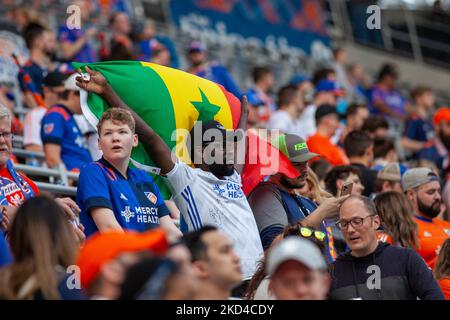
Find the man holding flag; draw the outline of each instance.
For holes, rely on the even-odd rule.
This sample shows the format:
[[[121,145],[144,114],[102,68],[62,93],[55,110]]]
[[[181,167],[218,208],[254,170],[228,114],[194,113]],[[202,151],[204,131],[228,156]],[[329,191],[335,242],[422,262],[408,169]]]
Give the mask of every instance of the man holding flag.
[[[240,173],[243,166],[235,168],[233,162],[218,161],[213,163],[204,158],[204,150],[209,147],[217,159],[226,158],[227,151],[225,143],[227,132],[221,124],[214,120],[203,122],[197,122],[192,131],[191,150],[197,155],[191,154],[192,159],[200,157],[200,162],[193,168],[177,160],[173,161],[171,151],[162,138],[151,128],[132,110],[121,99],[100,72],[94,71],[86,67],[86,71],[90,74],[90,80],[85,80],[81,77],[77,78],[77,84],[81,88],[99,95],[112,107],[130,109],[136,121],[136,131],[139,136],[145,150],[159,168],[162,175],[166,177],[173,193],[173,198],[183,217],[182,222],[182,231],[186,232],[200,229],[203,225],[212,225],[216,226],[231,238],[236,252],[240,259],[244,282],[252,277],[263,252],[255,220],[252,212],[245,196],[241,189],[241,180]],[[202,136],[209,130],[220,134],[214,136],[209,140],[197,141],[194,132],[201,132]],[[247,121],[247,103],[244,99],[239,127],[244,129]],[[243,286],[236,295],[241,295],[245,289],[246,281]]]

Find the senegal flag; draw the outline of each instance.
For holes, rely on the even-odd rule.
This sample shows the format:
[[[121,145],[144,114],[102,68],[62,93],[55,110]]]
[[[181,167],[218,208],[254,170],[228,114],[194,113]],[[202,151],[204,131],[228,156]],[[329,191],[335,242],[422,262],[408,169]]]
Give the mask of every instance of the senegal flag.
[[[191,130],[196,120],[206,121],[215,119],[228,129],[236,129],[239,121],[241,108],[239,100],[220,85],[213,82],[179,70],[150,63],[135,61],[113,61],[89,64],[73,63],[74,68],[82,68],[86,66],[103,74],[115,91],[128,106],[132,109],[164,140],[170,149],[183,161],[190,163],[189,158],[185,151],[184,145],[185,133]],[[97,94],[82,90],[80,97],[83,113],[91,124],[95,127],[103,112],[110,106]],[[162,179],[156,175],[157,171],[152,160],[140,144],[132,153],[132,164],[150,172],[166,198],[171,195]]]

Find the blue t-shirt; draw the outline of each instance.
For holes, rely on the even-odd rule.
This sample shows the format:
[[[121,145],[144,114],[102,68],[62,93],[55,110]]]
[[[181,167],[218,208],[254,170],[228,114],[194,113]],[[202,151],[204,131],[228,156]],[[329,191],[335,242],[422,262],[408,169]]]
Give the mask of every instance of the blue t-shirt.
[[[74,29],[70,30],[67,26],[64,25],[59,27],[58,38],[60,43],[64,42],[68,42],[73,43],[83,36],[85,32],[83,29]],[[96,59],[95,53],[90,44],[87,41],[84,46],[77,52],[75,56],[68,60],[73,61],[88,63],[96,62]]]
[[[61,158],[68,170],[79,169],[93,160],[87,146],[86,141],[79,128],[73,116],[73,114],[68,108],[63,105],[55,105],[50,107],[46,114],[43,118],[41,124],[41,138],[44,144],[49,143],[61,145]]]
[[[88,236],[98,231],[94,221],[90,214],[90,210],[97,207],[111,209],[121,227],[127,230],[132,230],[142,232],[150,229],[159,226],[159,218],[169,214],[169,210],[165,204],[164,199],[159,189],[150,176],[143,170],[132,168],[128,169],[127,179],[109,163],[103,158],[96,162],[92,162],[81,171],[79,178],[77,194],[77,202],[81,210],[80,219],[85,228],[85,234]]]
[[[404,135],[409,138],[413,140],[425,142],[434,138],[434,130],[433,126],[431,122],[423,119],[416,114],[412,114],[410,118],[406,121],[405,131]]]
[[[38,93],[42,94],[43,92],[43,80],[46,75],[47,75],[48,71],[37,64],[29,60],[25,65],[23,68],[25,72],[29,75],[34,85],[37,92]],[[27,85],[25,83],[24,78],[24,74],[20,73],[19,72],[18,77],[19,83],[22,90],[23,91],[27,91],[28,89]]]
[[[11,254],[7,241],[6,241],[4,233],[0,230],[0,268],[9,264],[12,262],[12,258]]]
[[[153,38],[160,43],[165,46],[170,53],[171,61],[170,66],[173,68],[179,68],[179,60],[177,52],[175,46],[173,42],[170,38],[163,36],[157,35]],[[150,40],[142,40],[139,44],[139,48],[141,52],[140,60],[151,61],[152,51],[150,47],[150,41],[153,39],[148,39]]]
[[[242,94],[239,88],[236,83],[233,79],[228,71],[224,66],[219,64],[216,62],[211,62],[210,64],[197,70],[196,70],[194,74],[200,77],[205,78],[222,85],[225,89],[234,95],[241,100]]]

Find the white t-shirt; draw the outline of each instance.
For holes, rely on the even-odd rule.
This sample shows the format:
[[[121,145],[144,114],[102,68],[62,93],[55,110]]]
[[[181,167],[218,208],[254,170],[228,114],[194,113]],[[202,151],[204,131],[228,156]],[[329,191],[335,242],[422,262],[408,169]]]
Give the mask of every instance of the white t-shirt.
[[[284,110],[277,110],[270,118],[268,125],[268,129],[279,129],[284,133],[295,134],[305,138],[303,135],[303,130],[299,119],[293,119],[289,114],[289,113]]]
[[[306,139],[310,136],[315,134],[317,130],[315,120],[315,113],[317,109],[317,105],[310,105],[305,108],[299,120],[300,126],[302,131],[302,135],[300,135]]]
[[[42,107],[38,107],[29,111],[26,115],[24,121],[24,145],[36,145],[43,146],[40,133],[41,129],[41,121],[46,113],[47,109]]]
[[[219,179],[211,173],[197,168],[192,168],[179,161],[166,177],[173,191],[173,199],[178,207],[190,231],[196,230],[205,225],[213,225],[226,234],[233,242],[234,250],[239,257],[244,280],[250,279],[256,270],[258,261],[263,257],[263,250],[257,226],[252,211],[242,190],[241,177],[237,172],[223,180]]]

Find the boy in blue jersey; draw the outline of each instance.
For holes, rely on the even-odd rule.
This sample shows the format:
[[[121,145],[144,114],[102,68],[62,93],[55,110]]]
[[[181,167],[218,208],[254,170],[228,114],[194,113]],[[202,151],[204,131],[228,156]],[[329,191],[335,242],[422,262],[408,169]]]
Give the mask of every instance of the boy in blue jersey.
[[[63,163],[68,170],[80,170],[83,166],[92,161],[92,158],[87,146],[87,142],[74,118],[74,114],[81,114],[82,112],[80,104],[79,89],[75,84],[75,74],[67,79],[64,84],[64,92],[60,94],[61,98],[57,104],[50,107],[41,122],[41,138],[44,145],[44,149],[46,161],[49,167],[55,167]]]
[[[85,227],[85,232],[87,236],[99,231],[103,231],[112,229],[119,230],[132,230],[142,232],[154,227],[160,226],[168,232],[169,238],[181,236],[181,232],[176,227],[170,218],[169,211],[157,186],[145,171],[128,167],[132,148],[138,146],[138,138],[135,132],[135,123],[133,117],[128,111],[120,109],[110,109],[103,114],[97,126],[99,137],[99,147],[103,153],[103,157],[98,161],[88,164],[80,173],[77,195],[77,202],[81,209],[80,219]]]

